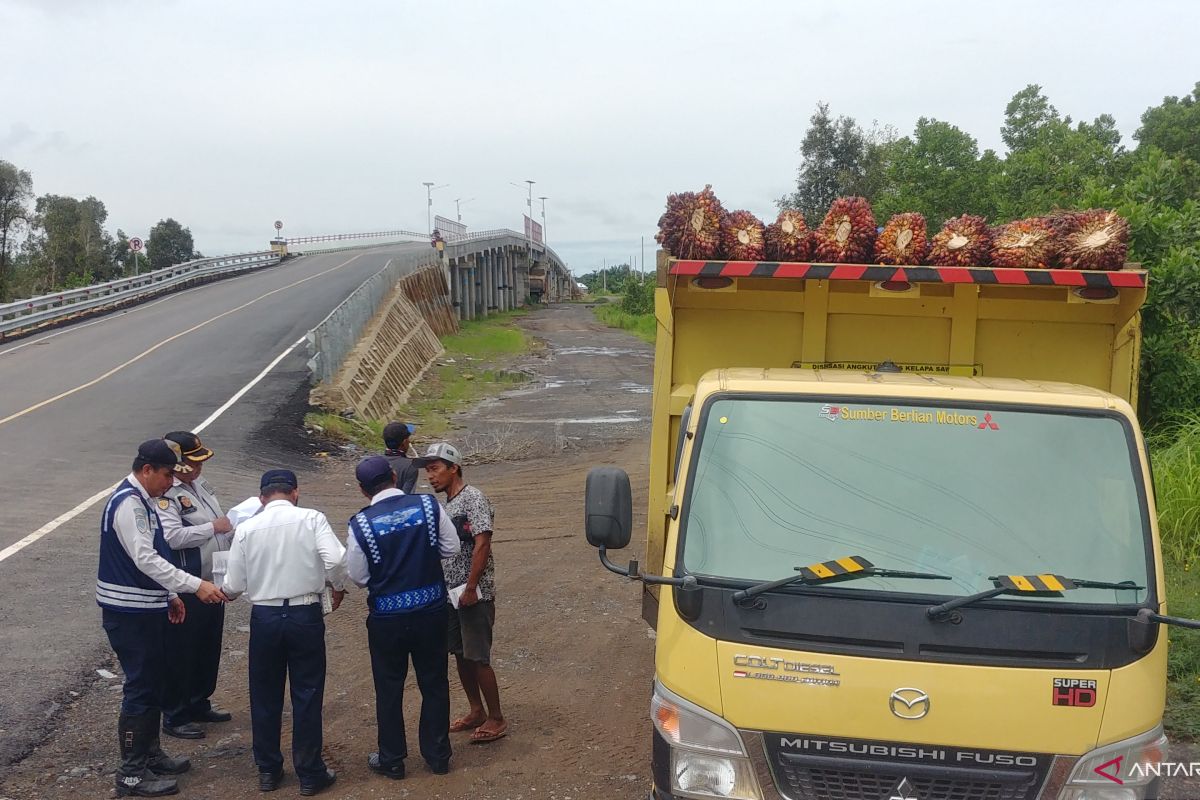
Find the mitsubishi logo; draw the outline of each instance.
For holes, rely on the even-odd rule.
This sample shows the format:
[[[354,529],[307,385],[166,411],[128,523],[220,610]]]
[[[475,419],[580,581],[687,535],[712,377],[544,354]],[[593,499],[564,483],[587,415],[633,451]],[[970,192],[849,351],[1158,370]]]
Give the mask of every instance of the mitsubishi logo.
[[[909,780],[905,777],[900,780],[893,789],[891,795],[885,800],[920,800]]]
[[[924,717],[930,712],[930,698],[924,691],[915,688],[905,687],[894,690],[889,697],[889,707],[894,716],[903,719],[917,720]]]

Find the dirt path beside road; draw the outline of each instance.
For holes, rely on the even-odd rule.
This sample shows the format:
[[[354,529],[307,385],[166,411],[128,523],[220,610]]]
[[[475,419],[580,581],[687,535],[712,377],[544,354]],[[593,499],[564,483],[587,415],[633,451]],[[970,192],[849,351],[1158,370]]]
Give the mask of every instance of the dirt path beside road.
[[[355,591],[327,621],[328,676],[325,697],[325,754],[340,780],[325,796],[347,800],[383,797],[465,800],[645,798],[649,785],[649,698],[654,643],[640,616],[640,588],[604,571],[582,537],[582,495],[587,469],[602,462],[622,466],[634,477],[636,529],[643,529],[651,349],[623,332],[603,328],[582,305],[540,310],[520,322],[549,346],[522,364],[537,376],[534,383],[458,416],[462,439],[473,440],[478,451],[505,445],[521,450],[523,462],[469,465],[465,477],[489,495],[496,507],[497,623],[494,662],[511,731],[505,739],[486,745],[469,745],[465,734],[455,735],[451,774],[437,777],[427,771],[415,748],[419,695],[412,680],[406,696],[406,723],[410,738],[409,776],[399,783],[375,776],[366,769],[366,755],[375,749],[374,696],[365,632],[365,591]],[[117,678],[92,678],[65,711],[55,734],[0,779],[0,798],[15,800],[80,800],[109,796],[116,759],[115,723],[120,696],[119,667],[108,666]],[[246,670],[249,607],[240,601],[228,606],[222,674],[215,701],[235,714],[233,722],[208,726],[208,738],[190,743],[163,737],[169,753],[191,756],[194,769],[180,780],[181,797],[241,800],[259,797],[251,754]],[[352,479],[353,458],[315,461],[301,475],[301,503],[325,510],[336,528],[363,504]],[[451,687],[455,715],[467,708],[452,668]],[[298,787],[289,762],[280,796],[294,796]],[[290,715],[285,713],[284,752],[288,752]]]

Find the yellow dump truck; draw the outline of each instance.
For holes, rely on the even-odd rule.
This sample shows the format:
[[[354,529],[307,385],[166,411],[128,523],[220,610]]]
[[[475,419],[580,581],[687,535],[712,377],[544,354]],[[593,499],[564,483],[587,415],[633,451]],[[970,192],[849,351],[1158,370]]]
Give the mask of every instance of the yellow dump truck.
[[[1166,623],[1190,624],[1167,615],[1150,464],[1134,410],[1146,273],[1132,268],[1113,272],[682,261],[659,254],[655,309],[658,322],[645,560],[618,567],[608,556],[631,540],[631,489],[624,471],[602,466],[589,473],[585,509],[586,535],[608,569],[644,583],[644,616],[656,628],[651,798],[739,798],[743,800],[1086,800],[1156,797],[1165,761]]]

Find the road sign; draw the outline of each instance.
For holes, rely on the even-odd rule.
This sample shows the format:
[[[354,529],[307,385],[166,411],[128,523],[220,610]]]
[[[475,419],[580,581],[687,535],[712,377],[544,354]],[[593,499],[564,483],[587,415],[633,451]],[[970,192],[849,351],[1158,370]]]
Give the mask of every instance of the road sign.
[[[143,240],[137,237],[132,237],[128,242],[130,250],[136,253],[141,251],[144,246]]]
[[[276,230],[282,230],[283,224],[282,220],[277,220],[274,222],[274,226]]]

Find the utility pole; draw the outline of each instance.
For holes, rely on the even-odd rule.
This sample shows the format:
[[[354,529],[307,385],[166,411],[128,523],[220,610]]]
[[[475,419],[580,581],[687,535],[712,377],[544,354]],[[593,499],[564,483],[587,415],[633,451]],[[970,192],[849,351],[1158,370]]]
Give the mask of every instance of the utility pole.
[[[548,245],[548,239],[546,219],[546,212],[545,201],[549,198],[545,196],[542,196],[537,199],[541,200],[542,206],[541,213],[543,224],[543,243]]]
[[[431,220],[432,214],[432,203],[431,194],[434,189],[447,188],[450,184],[444,184],[439,186],[435,186],[434,182],[422,182],[427,190],[427,234],[431,235],[432,231],[432,224]]]
[[[462,219],[461,214],[461,204],[471,202],[476,198],[470,198],[464,201],[460,198],[455,200],[456,207],[457,221],[460,223]]]
[[[645,281],[645,271],[644,267],[645,253],[645,239],[644,234],[641,238],[641,261],[640,263],[642,280],[643,284]]]

